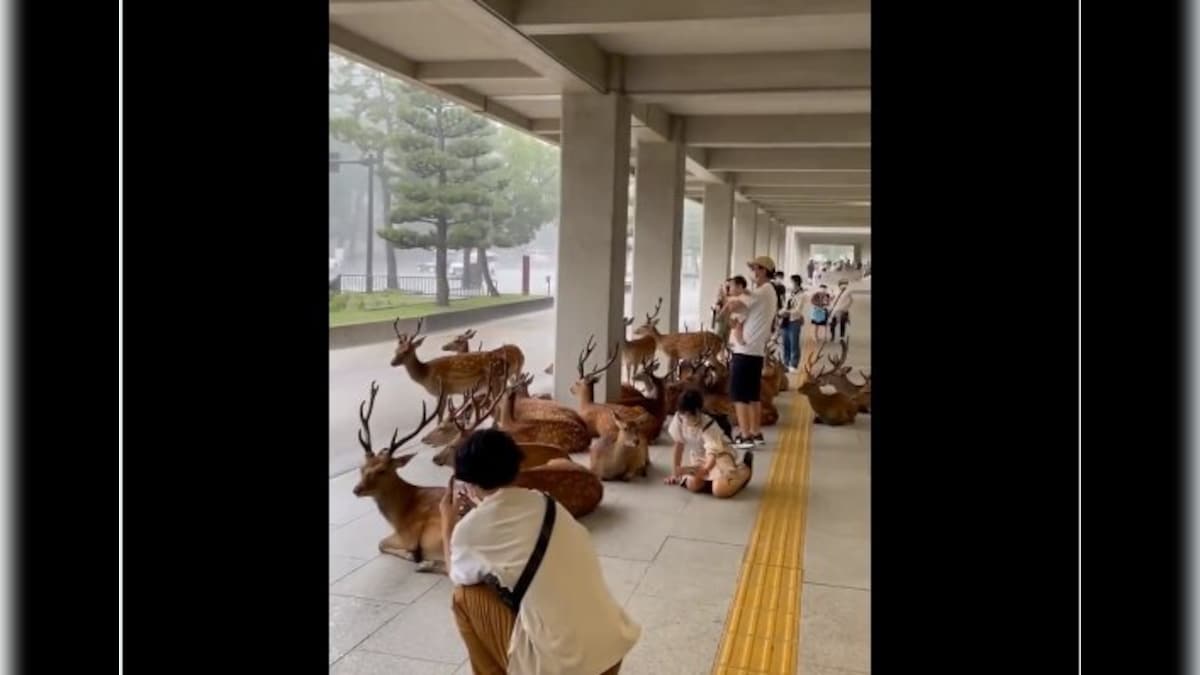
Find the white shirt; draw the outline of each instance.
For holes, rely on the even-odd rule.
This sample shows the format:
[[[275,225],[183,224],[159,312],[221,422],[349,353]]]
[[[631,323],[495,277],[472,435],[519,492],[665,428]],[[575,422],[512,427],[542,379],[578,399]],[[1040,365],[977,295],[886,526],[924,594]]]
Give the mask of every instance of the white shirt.
[[[709,425],[707,416],[701,416],[701,425],[695,425],[685,422],[681,414],[676,413],[668,426],[668,432],[674,443],[683,443],[689,466],[696,466],[705,464],[710,456],[716,457],[717,461],[705,479],[712,480],[722,474],[728,474],[736,468],[733,452],[726,445],[720,426],[713,422]]]
[[[834,295],[836,300],[833,305],[832,312],[836,314],[837,313],[848,312],[852,304],[852,293],[848,286],[844,289],[839,289],[840,297],[835,293]]]
[[[640,637],[641,628],[629,618],[608,589],[588,531],[557,503],[556,519],[543,561],[527,590],[515,622],[508,649],[509,663],[507,672],[516,675],[598,675],[622,660]],[[475,585],[492,573],[505,588],[514,588],[535,546],[545,511],[545,499],[541,492],[509,486],[490,495],[457,523],[451,535],[449,577],[457,585]]]
[[[803,292],[790,292],[787,301],[787,307],[789,314],[789,318],[793,321],[803,321],[804,317],[803,309],[808,296]]]
[[[734,344],[731,339],[731,349],[733,353],[764,357],[766,345],[771,335],[774,319],[777,311],[777,296],[773,285],[767,282],[756,288],[751,292],[749,297],[738,298],[747,305],[747,315],[743,328],[743,344]]]

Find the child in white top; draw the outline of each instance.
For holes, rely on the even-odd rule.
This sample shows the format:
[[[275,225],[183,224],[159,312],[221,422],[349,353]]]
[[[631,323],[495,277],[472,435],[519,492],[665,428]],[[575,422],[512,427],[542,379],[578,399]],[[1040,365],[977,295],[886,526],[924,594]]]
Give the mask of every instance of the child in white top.
[[[674,458],[672,475],[663,481],[668,484],[679,484],[693,492],[709,492],[719,498],[728,498],[738,493],[748,482],[752,474],[752,453],[748,450],[739,464],[719,425],[710,416],[703,412],[703,394],[695,389],[688,389],[679,399],[678,410],[667,429],[674,443]],[[686,449],[688,453],[689,465],[683,465],[683,454]]]
[[[748,313],[744,310],[737,312],[731,312],[730,317],[730,341],[732,345],[745,346],[743,329]],[[747,280],[739,274],[731,280],[732,294],[728,297],[741,301],[743,305],[748,305],[750,296],[747,287]]]

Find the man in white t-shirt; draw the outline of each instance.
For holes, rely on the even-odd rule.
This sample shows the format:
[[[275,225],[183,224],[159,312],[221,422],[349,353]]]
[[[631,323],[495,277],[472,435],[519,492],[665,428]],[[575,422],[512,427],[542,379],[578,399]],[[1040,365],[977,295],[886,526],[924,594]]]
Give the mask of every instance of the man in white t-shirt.
[[[455,478],[439,506],[449,578],[455,585],[452,608],[475,674],[549,674],[616,675],[623,659],[639,638],[641,631],[613,597],[607,585],[588,531],[561,505],[541,493],[512,485],[522,460],[521,450],[508,434],[495,428],[474,432],[455,453]],[[549,529],[544,554],[521,598],[514,598],[544,529]],[[453,493],[462,487],[475,507],[459,521]],[[554,508],[553,521],[546,522],[547,508]],[[515,614],[508,605],[517,604]]]
[[[753,275],[753,287],[748,298],[730,299],[721,311],[727,314],[744,312],[746,316],[742,329],[742,341],[731,345],[732,357],[730,365],[730,398],[734,405],[738,423],[738,432],[733,445],[742,450],[766,443],[760,430],[761,412],[761,380],[767,345],[772,333],[774,319],[778,310],[778,300],[774,286],[770,283],[775,267],[773,259],[767,256],[761,256],[747,263]]]

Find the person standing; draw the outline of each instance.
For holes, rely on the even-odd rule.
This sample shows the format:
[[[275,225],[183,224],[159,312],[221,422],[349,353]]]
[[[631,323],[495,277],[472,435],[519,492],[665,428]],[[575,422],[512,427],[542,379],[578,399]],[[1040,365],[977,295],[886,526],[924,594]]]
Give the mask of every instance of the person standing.
[[[801,349],[801,340],[804,324],[804,306],[806,297],[800,275],[791,275],[791,288],[783,311],[787,314],[788,319],[784,332],[784,364],[790,372],[794,372],[798,369]]]
[[[815,260],[810,257],[806,265],[807,275],[807,279],[812,283],[815,267]]]
[[[831,304],[829,336],[830,341],[837,339],[840,327],[840,336],[841,340],[846,340],[846,328],[850,322],[849,315],[853,300],[853,296],[848,287],[848,282],[845,278],[838,282],[839,292]]]
[[[475,675],[574,673],[580,675],[616,675],[624,658],[640,637],[641,627],[634,623],[610,593],[588,531],[562,506],[546,494],[512,485],[523,457],[521,450],[508,434],[495,428],[474,432],[456,452],[454,475],[439,505],[448,575],[454,585],[452,611]],[[462,489],[475,507],[459,520],[455,493]]]
[[[731,345],[732,356],[730,364],[730,398],[734,405],[738,423],[738,434],[733,445],[740,450],[766,444],[761,431],[761,383],[767,343],[770,338],[778,307],[774,286],[770,282],[775,266],[773,259],[767,256],[760,256],[747,263],[753,275],[753,289],[748,297],[741,299],[728,299],[722,311],[727,314],[745,312],[746,317],[742,330],[742,344]]]
[[[828,317],[829,304],[831,297],[825,284],[821,284],[811,296],[809,299],[810,307],[810,319],[814,329],[814,340],[819,341],[823,339],[822,334],[828,325]]]

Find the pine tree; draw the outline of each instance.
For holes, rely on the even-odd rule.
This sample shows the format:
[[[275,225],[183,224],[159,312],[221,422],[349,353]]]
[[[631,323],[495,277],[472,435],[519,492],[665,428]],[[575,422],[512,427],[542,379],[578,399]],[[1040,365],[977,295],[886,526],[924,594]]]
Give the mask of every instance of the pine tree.
[[[430,233],[397,228],[382,229],[379,235],[400,248],[434,249],[436,258],[437,305],[449,305],[449,286],[447,276],[447,251],[451,243],[452,228],[456,243],[469,242],[472,229],[480,223],[479,213],[491,200],[483,177],[495,166],[486,157],[492,152],[488,138],[494,131],[489,121],[463,108],[420,90],[409,89],[400,115],[409,130],[396,141],[397,149],[403,152],[408,176],[397,186],[405,197],[404,202],[391,210],[392,223],[425,223],[433,226]]]

